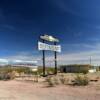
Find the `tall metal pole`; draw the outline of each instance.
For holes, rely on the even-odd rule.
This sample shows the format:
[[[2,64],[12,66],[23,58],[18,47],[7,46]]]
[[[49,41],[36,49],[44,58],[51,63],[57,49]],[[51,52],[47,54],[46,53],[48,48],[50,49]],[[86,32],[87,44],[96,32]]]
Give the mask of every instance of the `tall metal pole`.
[[[43,77],[47,76],[45,74],[45,50],[43,50]],[[44,39],[43,42],[44,44]]]
[[[54,52],[55,60],[54,58],[55,62],[55,74],[57,74],[57,52],[55,50]],[[56,42],[54,42],[55,47],[56,46]]]

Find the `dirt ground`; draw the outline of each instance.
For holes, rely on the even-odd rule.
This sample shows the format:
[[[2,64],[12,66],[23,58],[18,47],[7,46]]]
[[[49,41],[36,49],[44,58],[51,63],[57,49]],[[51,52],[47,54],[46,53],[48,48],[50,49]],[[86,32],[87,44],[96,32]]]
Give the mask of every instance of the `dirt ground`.
[[[45,87],[45,85],[38,83],[29,82],[14,80],[10,80],[12,81],[0,81],[0,100],[100,100],[100,82],[92,83],[90,85],[81,87],[79,86],[74,86],[64,85],[60,85],[53,87]]]

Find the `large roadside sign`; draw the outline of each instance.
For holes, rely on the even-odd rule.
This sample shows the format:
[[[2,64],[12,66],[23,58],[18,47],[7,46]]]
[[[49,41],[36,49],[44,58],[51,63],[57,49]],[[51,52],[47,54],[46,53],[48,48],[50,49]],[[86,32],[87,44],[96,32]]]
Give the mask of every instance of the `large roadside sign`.
[[[61,45],[58,45],[59,39],[56,38],[50,35],[45,34],[41,36],[40,37],[40,38],[42,42],[41,43],[39,39],[38,44],[38,50],[41,50],[43,55],[43,60],[42,58],[43,62],[43,77],[47,76],[46,75],[45,70],[46,70],[45,66],[46,68],[45,63],[45,51],[53,51],[54,53],[54,60],[55,64],[54,62],[55,66],[55,69],[54,74],[57,74],[57,70],[58,72],[57,67],[57,52],[61,52]],[[50,44],[47,43],[50,42]]]
[[[44,43],[43,43],[39,41],[38,44],[38,50],[48,50],[52,51],[61,52],[61,46],[59,45],[51,45]]]

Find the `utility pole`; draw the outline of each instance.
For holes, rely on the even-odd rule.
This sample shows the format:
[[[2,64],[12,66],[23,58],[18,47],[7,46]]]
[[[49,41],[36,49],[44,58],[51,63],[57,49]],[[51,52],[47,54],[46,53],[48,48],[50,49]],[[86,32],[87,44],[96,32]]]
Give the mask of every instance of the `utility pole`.
[[[45,74],[45,50],[41,51],[43,52],[43,77],[47,76]],[[43,42],[44,44],[44,39]]]
[[[54,58],[55,62],[55,74],[57,74],[57,52],[55,50],[54,52],[55,60]],[[55,47],[56,46],[56,42],[54,42]]]

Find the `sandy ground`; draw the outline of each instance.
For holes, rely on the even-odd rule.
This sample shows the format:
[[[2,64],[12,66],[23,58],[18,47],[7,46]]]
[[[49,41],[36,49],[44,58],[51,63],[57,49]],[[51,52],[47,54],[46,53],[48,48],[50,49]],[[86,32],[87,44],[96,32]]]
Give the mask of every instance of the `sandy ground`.
[[[39,83],[37,84],[38,83],[26,82],[13,80],[11,81],[0,81],[0,100],[100,100],[100,83],[99,81],[97,85],[97,83],[91,84],[89,86],[81,87],[77,86],[76,88],[76,86],[60,85],[53,87],[45,87],[45,85]]]

